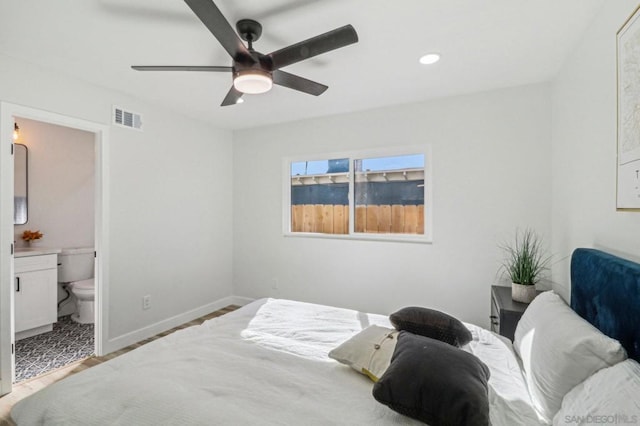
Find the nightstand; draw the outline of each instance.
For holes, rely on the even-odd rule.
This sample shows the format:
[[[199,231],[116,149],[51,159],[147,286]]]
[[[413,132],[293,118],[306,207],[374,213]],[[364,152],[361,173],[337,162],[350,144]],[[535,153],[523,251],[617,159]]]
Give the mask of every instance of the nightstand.
[[[528,305],[528,304],[513,301],[511,295],[511,287],[495,286],[491,286],[491,331],[499,334],[513,341],[515,331],[517,324]],[[537,291],[538,295],[543,291]]]

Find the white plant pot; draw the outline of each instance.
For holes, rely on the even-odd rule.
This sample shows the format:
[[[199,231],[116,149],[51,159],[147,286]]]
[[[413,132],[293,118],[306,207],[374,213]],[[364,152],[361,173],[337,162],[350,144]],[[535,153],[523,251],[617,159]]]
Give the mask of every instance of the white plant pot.
[[[530,303],[536,296],[536,290],[535,285],[525,285],[514,283],[512,283],[512,300],[523,303]]]

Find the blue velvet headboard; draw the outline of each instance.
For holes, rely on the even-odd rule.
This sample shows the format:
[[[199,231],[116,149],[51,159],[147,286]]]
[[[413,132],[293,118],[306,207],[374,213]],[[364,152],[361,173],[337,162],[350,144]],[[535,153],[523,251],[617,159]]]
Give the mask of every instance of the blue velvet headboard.
[[[640,264],[632,262],[598,250],[579,248],[574,251],[571,262],[571,306],[573,310],[605,334],[620,341],[625,348],[630,358],[640,361]]]

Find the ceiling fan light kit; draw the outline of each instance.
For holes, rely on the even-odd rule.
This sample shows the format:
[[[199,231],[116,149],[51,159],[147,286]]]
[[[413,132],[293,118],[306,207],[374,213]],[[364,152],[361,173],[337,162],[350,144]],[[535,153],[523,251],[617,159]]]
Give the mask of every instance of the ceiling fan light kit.
[[[136,71],[183,71],[232,72],[233,84],[220,106],[239,104],[243,94],[258,94],[268,92],[274,84],[317,96],[325,92],[328,86],[282,71],[281,68],[357,42],[358,38],[356,31],[350,24],[267,54],[263,54],[253,49],[253,43],[259,39],[262,32],[262,26],[256,21],[249,19],[242,19],[236,24],[237,34],[212,0],[184,0],[232,58],[232,66],[131,66]],[[247,47],[242,40],[247,41]]]
[[[258,94],[267,92],[272,89],[273,83],[271,74],[265,71],[257,69],[252,69],[250,70],[238,71],[234,72],[233,86],[239,91],[245,94]]]

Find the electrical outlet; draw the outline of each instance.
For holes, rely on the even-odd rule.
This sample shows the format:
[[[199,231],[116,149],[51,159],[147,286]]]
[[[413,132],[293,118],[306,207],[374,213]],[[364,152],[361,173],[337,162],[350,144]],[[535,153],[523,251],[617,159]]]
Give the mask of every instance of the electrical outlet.
[[[272,278],[270,284],[271,287],[270,294],[273,297],[279,297],[279,282],[278,278]]]
[[[142,306],[143,310],[147,310],[150,309],[151,305],[151,302],[150,295],[144,295],[143,298]]]

